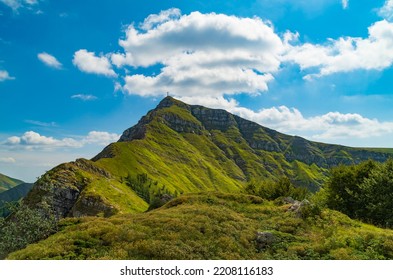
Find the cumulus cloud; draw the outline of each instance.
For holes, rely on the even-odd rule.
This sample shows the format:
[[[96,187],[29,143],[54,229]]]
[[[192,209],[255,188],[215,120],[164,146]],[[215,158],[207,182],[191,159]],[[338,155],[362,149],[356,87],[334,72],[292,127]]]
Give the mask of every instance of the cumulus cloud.
[[[234,108],[234,112],[244,117],[255,121],[265,126],[276,129],[280,131],[295,134],[311,134],[311,139],[322,140],[327,140],[349,138],[364,138],[382,136],[393,132],[393,122],[381,122],[376,119],[370,119],[357,114],[345,114],[337,112],[329,112],[323,115],[305,118],[297,108],[289,108],[285,106],[281,106],[261,110],[256,112],[245,108]]]
[[[382,70],[393,65],[393,53],[391,50],[393,46],[393,23],[383,20],[375,23],[368,28],[369,38],[346,37],[342,37],[336,40],[330,39],[328,43],[323,45],[316,45],[308,43],[295,46],[287,45],[287,52],[283,57],[283,61],[290,61],[300,65],[302,70],[317,71],[306,76],[306,79],[328,75],[341,72],[348,72],[356,70]]]
[[[140,26],[142,30],[147,30],[151,29],[157,25],[180,17],[181,15],[181,11],[176,8],[172,8],[167,10],[162,11],[158,14],[152,14],[148,16]]]
[[[80,147],[82,146],[79,142],[72,138],[56,139],[52,137],[43,136],[33,131],[27,131],[21,137],[15,136],[9,137],[5,143],[7,145],[12,145],[10,146],[18,145],[30,148],[49,147],[53,148],[60,147]]]
[[[89,132],[87,136],[81,137],[76,138],[78,139],[71,138],[55,139],[57,138],[40,135],[39,133],[32,131],[27,131],[21,136],[14,136],[10,137],[5,141],[1,144],[12,148],[32,150],[52,150],[62,148],[80,148],[88,144],[102,145],[106,145],[119,139],[120,135],[113,133],[104,132],[98,131],[93,131]]]
[[[101,55],[97,57],[94,52],[88,52],[85,48],[75,52],[73,59],[73,63],[77,68],[83,72],[106,76],[109,77],[117,77],[117,75],[112,68],[112,66],[109,60],[106,56]]]
[[[97,144],[102,145],[106,145],[108,144],[116,141],[119,140],[120,136],[118,134],[105,132],[99,131],[92,131],[88,133],[88,135],[84,138],[84,142],[90,144],[94,143]]]
[[[4,70],[0,70],[0,82],[8,80],[12,80],[16,78],[10,76],[8,72]]]
[[[78,99],[84,101],[89,101],[96,100],[97,98],[96,96],[88,94],[75,94],[77,95],[72,95],[71,98],[74,99]]]
[[[1,163],[15,163],[16,161],[14,158],[10,157],[1,157],[0,160]]]
[[[198,95],[215,98],[243,93],[256,95],[268,90],[269,83],[274,80],[274,76],[287,62],[297,64],[305,73],[305,79],[311,79],[342,72],[350,72],[356,70],[382,70],[390,67],[393,63],[393,24],[386,20],[378,21],[368,28],[369,36],[365,38],[355,37],[341,37],[337,39],[328,39],[324,44],[300,43],[298,33],[287,32],[279,36],[274,30],[271,24],[257,17],[251,18],[244,18],[213,13],[205,14],[198,12],[182,15],[179,9],[173,8],[147,17],[142,23],[128,25],[124,38],[119,40],[119,45],[123,48],[122,52],[113,53],[96,57],[93,53],[82,50],[75,53],[74,62],[83,72],[98,73],[110,76],[116,75],[111,67],[111,63],[120,69],[125,68],[122,89],[125,94],[145,96],[163,96],[167,92],[174,96],[183,97]],[[341,0],[344,9],[348,7],[349,0]],[[393,1],[387,1],[383,10],[387,10]],[[96,62],[98,58],[103,65],[98,67]],[[131,71],[126,67],[133,67]],[[119,89],[118,82],[115,89]],[[152,66],[155,71],[150,71]]]
[[[41,53],[40,53],[37,55],[38,59],[48,66],[56,69],[60,69],[62,68],[62,64],[52,55],[49,54],[45,52]]]
[[[255,94],[268,90],[268,82],[273,79],[273,74],[279,69],[280,63],[279,56],[283,48],[282,41],[270,25],[259,18],[243,18],[214,13],[206,14],[195,12],[188,15],[181,15],[179,10],[173,9],[147,17],[139,30],[133,25],[128,26],[125,39],[118,42],[124,49],[124,53],[115,53],[111,55],[111,61],[118,67],[131,66],[145,68],[157,65],[162,66],[159,73],[155,75],[138,74],[128,75],[124,78],[125,84],[123,89],[126,93],[144,96],[159,96],[168,91],[175,95],[190,96],[197,94],[203,94],[207,96],[220,96],[224,94],[235,94],[244,92]]]
[[[389,21],[392,21],[393,17],[393,0],[386,0],[385,4],[384,5],[380,10],[379,8],[378,14],[382,17]]]

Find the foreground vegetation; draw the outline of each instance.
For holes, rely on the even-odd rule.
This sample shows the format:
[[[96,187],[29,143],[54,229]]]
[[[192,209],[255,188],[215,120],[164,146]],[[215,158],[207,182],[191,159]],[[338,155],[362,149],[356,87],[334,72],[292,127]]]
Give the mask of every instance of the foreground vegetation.
[[[311,206],[303,208],[298,212],[291,210],[291,205],[280,200],[268,201],[256,196],[240,194],[208,193],[182,195],[162,207],[146,213],[117,215],[110,218],[95,217],[75,218],[68,218],[61,221],[59,232],[38,243],[30,245],[25,249],[9,254],[8,259],[389,259],[393,258],[393,231],[379,228],[352,220],[345,215],[329,209],[320,209],[320,211],[310,211]],[[259,235],[270,233],[272,237],[268,242],[259,239]]]
[[[393,259],[393,230],[387,229],[391,224],[391,209],[393,189],[393,160],[382,163],[369,161],[353,166],[339,166],[331,170],[331,177],[321,190],[314,195],[305,188],[297,188],[286,176],[273,181],[250,182],[242,193],[204,192],[190,194],[172,193],[145,175],[124,177],[124,184],[150,204],[149,211],[142,213],[129,213],[122,211],[110,217],[91,217],[56,219],[48,206],[38,209],[31,209],[22,204],[21,208],[9,217],[8,221],[0,220],[0,257],[11,259],[374,259]]]

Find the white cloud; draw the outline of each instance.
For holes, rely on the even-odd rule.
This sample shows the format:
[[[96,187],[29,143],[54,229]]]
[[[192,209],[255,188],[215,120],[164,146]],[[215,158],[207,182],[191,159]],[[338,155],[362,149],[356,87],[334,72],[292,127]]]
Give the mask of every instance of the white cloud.
[[[88,52],[86,49],[82,49],[74,53],[73,64],[84,72],[89,73],[111,77],[116,77],[117,75],[112,68],[112,66],[108,58],[102,55],[96,56],[94,52]]]
[[[9,137],[5,143],[6,144],[13,145],[17,145],[21,143],[21,138],[16,136],[11,136],[13,137]]]
[[[5,143],[5,144],[13,146],[14,145],[18,145],[30,148],[51,147],[49,148],[64,147],[73,147],[73,148],[83,146],[79,142],[72,138],[56,139],[52,137],[43,136],[33,131],[27,131],[21,137],[15,136],[9,137]]]
[[[56,69],[60,69],[62,68],[62,64],[52,55],[49,54],[45,52],[41,53],[40,53],[37,55],[38,59],[48,66]]]
[[[130,25],[126,32],[126,38],[118,42],[124,49],[124,53],[115,53],[111,55],[111,60],[117,67],[132,66],[137,69],[158,65],[162,65],[160,73],[153,75],[143,75],[134,70],[135,74],[126,76],[124,89],[126,93],[144,96],[161,96],[167,91],[174,95],[190,96],[201,93],[205,96],[221,96],[225,94],[235,94],[244,92],[254,94],[268,90],[268,82],[273,79],[273,74],[279,69],[280,63],[279,56],[283,48],[282,41],[269,24],[264,22],[259,18],[242,18],[213,13],[207,14],[196,12],[181,16],[179,10],[172,9],[146,18],[139,31],[134,25]]]
[[[25,120],[26,123],[32,124],[37,126],[46,127],[55,127],[58,125],[54,122],[45,122],[33,120]]]
[[[162,11],[157,15],[158,14],[152,14],[148,16],[140,26],[142,30],[148,30],[153,28],[158,25],[171,20],[179,18],[181,16],[181,12],[180,10],[176,8],[166,10]]]
[[[23,1],[17,0],[0,0],[0,2],[1,2],[8,6],[14,10],[16,10],[20,8],[22,4]]]
[[[14,158],[10,157],[1,157],[0,160],[1,163],[15,163],[16,161]]]
[[[8,72],[4,70],[0,70],[0,82],[7,80],[12,80],[16,78],[10,76]]]
[[[366,138],[382,136],[393,132],[393,122],[381,122],[375,119],[366,118],[358,114],[345,114],[337,112],[330,112],[323,115],[305,118],[297,108],[289,108],[285,106],[280,106],[262,110],[255,112],[245,108],[234,108],[234,113],[237,113],[244,117],[255,121],[263,125],[280,131],[286,133],[306,135],[310,135],[312,139],[328,141],[334,139],[355,138]]]
[[[97,97],[93,95],[79,94],[75,94],[77,95],[72,95],[71,98],[74,99],[79,99],[83,101],[89,101],[96,100],[97,98]]]
[[[386,1],[384,5],[381,9],[379,9],[378,13],[379,15],[387,20],[391,21],[393,18],[393,0],[386,0]]]
[[[110,143],[118,141],[120,137],[120,135],[113,133],[104,132],[100,131],[92,131],[88,133],[88,135],[84,138],[84,142],[89,144],[96,143],[94,144],[106,145]]]
[[[336,40],[330,39],[328,43],[324,45],[315,45],[308,43],[302,45],[294,46],[287,44],[287,52],[283,57],[283,61],[291,61],[300,65],[301,69],[313,72],[305,77],[306,79],[328,75],[341,72],[348,72],[356,70],[382,70],[392,66],[393,62],[393,52],[391,51],[393,46],[393,23],[383,20],[375,23],[368,28],[369,34],[368,38],[342,37]]]
[[[41,150],[47,150],[47,151],[64,148],[80,148],[88,144],[98,145],[103,146],[116,141],[120,138],[119,134],[97,131],[91,131],[85,137],[69,138],[57,139],[53,137],[43,136],[36,132],[32,131],[27,131],[21,136],[14,136],[7,138],[7,140],[1,143],[3,146],[7,146],[14,149]]]
[[[20,8],[25,7],[29,8],[30,7],[38,4],[38,1],[36,0],[0,0],[0,2],[1,2],[8,6],[16,12],[20,9]]]

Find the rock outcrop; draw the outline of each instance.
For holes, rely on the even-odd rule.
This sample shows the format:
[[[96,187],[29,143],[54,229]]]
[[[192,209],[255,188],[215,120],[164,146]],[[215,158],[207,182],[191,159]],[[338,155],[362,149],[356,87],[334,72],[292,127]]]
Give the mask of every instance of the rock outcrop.
[[[49,172],[45,173],[34,185],[32,189],[25,198],[24,202],[31,207],[35,207],[44,201],[50,205],[56,217],[61,218],[72,216],[86,216],[103,212],[107,215],[113,211],[98,198],[94,202],[92,198],[87,199],[83,197],[79,200],[84,189],[92,181],[81,173],[86,172],[101,177],[110,178],[111,176],[107,171],[94,165],[92,162],[84,159],[79,159],[74,162],[62,164],[56,167]]]

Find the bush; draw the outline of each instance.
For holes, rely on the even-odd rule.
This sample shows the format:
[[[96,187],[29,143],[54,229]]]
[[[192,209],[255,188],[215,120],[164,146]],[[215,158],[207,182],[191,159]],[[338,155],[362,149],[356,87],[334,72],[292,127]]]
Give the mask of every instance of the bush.
[[[303,200],[309,195],[309,191],[305,188],[299,188],[294,186],[291,182],[289,178],[285,177],[281,177],[277,182],[269,181],[263,181],[258,184],[252,181],[245,189],[247,193],[258,196],[262,198],[270,200],[274,200],[281,197],[291,197],[297,200]]]
[[[379,163],[369,160],[358,165],[348,166],[340,166],[332,169],[330,178],[327,184],[320,192],[320,196],[324,198],[326,204],[329,208],[337,210],[347,215],[352,218],[359,219],[366,222],[385,227],[393,227],[393,214],[391,210],[393,207],[393,160],[390,159],[384,163]]]
[[[9,253],[26,247],[27,245],[46,238],[57,230],[57,220],[55,217],[53,212],[47,203],[42,203],[39,208],[35,208],[33,209],[23,204],[14,210],[14,212],[7,219],[1,218],[0,221],[0,259],[4,259]]]

